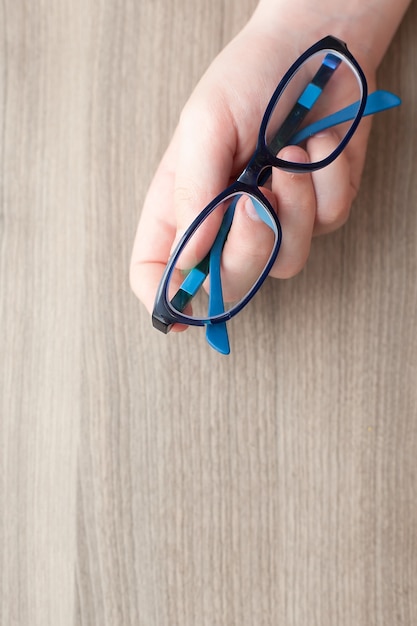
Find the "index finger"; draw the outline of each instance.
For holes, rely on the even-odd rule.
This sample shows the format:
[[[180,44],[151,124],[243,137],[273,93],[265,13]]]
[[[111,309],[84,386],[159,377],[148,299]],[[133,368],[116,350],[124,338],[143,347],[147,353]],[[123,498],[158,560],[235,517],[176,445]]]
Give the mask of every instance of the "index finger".
[[[130,281],[131,287],[136,296],[141,300],[149,312],[152,311],[155,295],[170,253],[176,230],[176,223],[173,200],[175,173],[175,156],[178,150],[178,130],[176,130],[172,140],[165,153],[157,169],[147,193],[137,229],[133,247],[130,265]]]

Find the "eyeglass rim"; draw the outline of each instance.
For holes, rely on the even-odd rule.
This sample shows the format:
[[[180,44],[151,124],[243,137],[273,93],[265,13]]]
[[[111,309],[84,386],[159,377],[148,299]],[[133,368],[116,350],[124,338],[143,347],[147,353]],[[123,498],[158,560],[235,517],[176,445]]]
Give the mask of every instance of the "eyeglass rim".
[[[259,188],[236,181],[211,201],[193,221],[178,244],[166,267],[160,282],[152,315],[153,325],[160,330],[167,332],[173,324],[177,323],[196,326],[202,326],[224,322],[229,320],[242,310],[254,296],[260,288],[271,270],[280,250],[282,239],[282,228],[278,217],[272,206]],[[276,229],[276,239],[269,259],[256,281],[245,296],[229,310],[213,317],[192,317],[182,313],[173,307],[170,303],[168,295],[169,283],[177,261],[188,242],[205,219],[223,202],[229,198],[244,194],[253,197],[263,205],[272,219]]]
[[[342,152],[354,134],[363,116],[367,101],[368,91],[366,77],[361,67],[349,50],[345,42],[331,35],[327,35],[313,45],[300,55],[283,76],[270,99],[264,113],[259,130],[257,146],[255,154],[262,154],[262,158],[266,155],[271,166],[290,172],[312,172],[324,168],[334,161]],[[332,50],[345,57],[357,72],[362,90],[359,107],[355,117],[350,127],[338,146],[330,155],[320,161],[312,163],[299,163],[287,161],[274,156],[268,148],[266,141],[266,129],[277,103],[288,83],[306,61],[311,57],[323,50]]]

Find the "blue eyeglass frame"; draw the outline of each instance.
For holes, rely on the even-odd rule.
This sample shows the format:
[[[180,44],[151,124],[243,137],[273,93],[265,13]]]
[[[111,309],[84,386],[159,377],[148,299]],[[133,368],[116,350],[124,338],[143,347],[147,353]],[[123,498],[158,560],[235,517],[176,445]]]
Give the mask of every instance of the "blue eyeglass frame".
[[[235,181],[207,205],[193,221],[179,242],[168,262],[158,288],[152,318],[153,326],[166,334],[176,323],[195,326],[206,326],[207,341],[218,351],[227,354],[230,350],[225,323],[241,311],[255,295],[270,272],[279,252],[282,239],[281,225],[274,210],[259,188],[267,181],[274,167],[293,173],[314,171],[324,168],[338,157],[352,137],[363,117],[400,104],[400,99],[392,93],[380,91],[368,95],[366,78],[360,66],[348,49],[346,44],[335,37],[328,35],[313,45],[296,60],[282,78],[274,92],[265,111],[260,127],[256,149],[243,171]],[[225,214],[222,225],[209,253],[190,273],[173,299],[184,298],[183,307],[196,293],[210,271],[209,318],[195,318],[179,312],[171,303],[168,297],[168,286],[178,258],[198,227],[218,205],[234,196],[238,197],[243,194],[249,195],[265,209],[276,233],[276,239],[272,253],[264,269],[250,291],[229,311],[224,310],[220,276],[220,256],[233,216],[235,201],[231,203]],[[348,120],[352,123],[345,136],[336,149],[322,161],[311,163],[291,163],[273,155],[266,141],[266,129],[278,101],[289,82],[297,71],[309,58],[323,50],[336,53],[345,58],[356,71],[362,93],[359,101],[285,138],[291,144],[296,144],[315,133]]]

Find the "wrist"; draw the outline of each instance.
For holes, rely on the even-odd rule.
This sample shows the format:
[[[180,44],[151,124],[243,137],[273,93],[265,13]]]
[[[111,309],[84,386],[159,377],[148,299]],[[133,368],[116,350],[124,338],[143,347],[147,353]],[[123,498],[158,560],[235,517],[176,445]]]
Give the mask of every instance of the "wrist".
[[[350,50],[362,66],[369,79],[373,76],[385,53],[411,0],[350,0],[322,0],[318,3],[307,0],[260,0],[252,19],[254,24],[265,32],[266,36],[276,37],[278,44],[283,36],[285,45],[291,38],[299,54],[317,40],[329,34],[336,36],[346,42]]]

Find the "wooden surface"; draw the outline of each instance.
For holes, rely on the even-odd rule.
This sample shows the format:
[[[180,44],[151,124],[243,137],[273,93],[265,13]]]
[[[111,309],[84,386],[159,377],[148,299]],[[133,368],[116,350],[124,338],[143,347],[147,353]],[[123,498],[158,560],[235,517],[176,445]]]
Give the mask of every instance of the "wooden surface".
[[[212,58],[249,17],[256,1],[132,0],[4,0],[0,5],[0,350],[1,411],[0,434],[0,623],[5,626],[409,626],[417,625],[417,148],[416,3],[411,7],[380,71],[380,85],[402,95],[402,109],[380,115],[374,123],[362,188],[347,226],[334,235],[315,240],[308,268],[293,281],[268,283],[254,303],[231,324],[232,356],[225,359],[207,348],[201,331],[166,338],[151,329],[149,317],[129,291],[128,265],[136,224],[147,186],[190,90]]]

